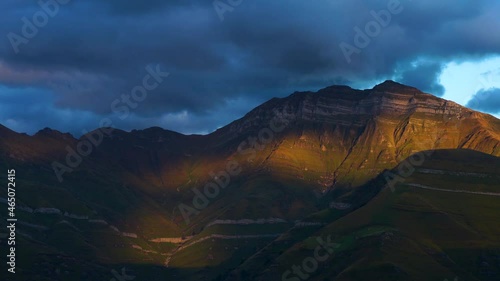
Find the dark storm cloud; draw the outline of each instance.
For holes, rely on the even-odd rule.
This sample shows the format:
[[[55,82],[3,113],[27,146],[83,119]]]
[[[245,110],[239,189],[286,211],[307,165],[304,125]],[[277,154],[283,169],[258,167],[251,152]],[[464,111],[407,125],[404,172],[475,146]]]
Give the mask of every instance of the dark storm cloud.
[[[500,38],[493,33],[500,25],[500,21],[495,12],[500,6],[494,1],[418,1],[400,0],[401,13],[392,15],[388,25],[382,28],[378,35],[370,39],[369,45],[352,55],[350,64],[339,47],[340,43],[354,44],[355,26],[364,29],[367,23],[374,20],[372,13],[387,9],[392,0],[362,1],[269,1],[245,0],[219,17],[211,1],[150,1],[94,0],[90,1],[71,1],[59,9],[28,43],[19,45],[16,54],[6,35],[12,32],[22,36],[23,16],[31,20],[34,14],[42,8],[35,2],[7,1],[0,3],[0,10],[4,12],[0,33],[5,35],[0,48],[0,83],[13,89],[22,87],[51,92],[52,96],[46,104],[56,112],[63,111],[67,114],[87,114],[91,120],[85,125],[90,128],[97,127],[99,117],[112,115],[110,104],[123,94],[127,94],[147,76],[146,66],[158,64],[171,75],[148,95],[128,119],[116,123],[124,128],[143,127],[158,125],[186,132],[210,131],[239,117],[252,107],[274,96],[284,96],[296,90],[313,90],[340,82],[385,80],[400,75],[401,81],[435,94],[442,94],[442,87],[437,80],[442,65],[448,61],[484,57],[497,53],[500,48]],[[47,127],[68,128],[63,121],[57,122],[47,117]],[[32,103],[23,91],[16,96],[27,103]],[[416,62],[429,59],[433,62],[412,66]],[[14,121],[19,115],[15,111],[9,113]]]
[[[492,89],[482,90],[475,94],[471,100],[467,104],[467,106],[473,109],[484,111],[489,113],[496,114],[500,113],[500,88],[490,88]]]
[[[425,92],[433,94],[437,96],[442,96],[445,90],[443,86],[439,83],[439,75],[443,69],[443,64],[440,62],[425,61],[423,62],[418,62],[414,65],[410,65],[408,69],[402,70],[398,78],[399,82],[407,85],[415,87]]]
[[[81,135],[81,130],[98,118],[98,117],[91,113],[74,110],[53,108],[54,96],[49,91],[30,88],[10,88],[0,87],[0,123],[10,128],[14,128],[19,131],[34,133],[50,124],[50,126],[62,129],[67,132],[70,132],[76,135]],[[99,123],[96,120],[95,124]]]

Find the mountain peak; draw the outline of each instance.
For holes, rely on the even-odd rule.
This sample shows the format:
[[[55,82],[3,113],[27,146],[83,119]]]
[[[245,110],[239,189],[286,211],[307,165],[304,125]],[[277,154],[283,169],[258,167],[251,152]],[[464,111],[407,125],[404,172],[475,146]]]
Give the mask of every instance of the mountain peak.
[[[39,131],[34,135],[37,136],[43,136],[58,139],[73,139],[73,136],[69,133],[63,133],[57,130],[54,130],[50,128],[47,127]]]
[[[318,91],[331,91],[335,90],[340,91],[349,91],[355,90],[349,86],[345,85],[331,85],[333,86],[329,86]]]
[[[399,83],[392,80],[387,80],[375,86],[372,90],[384,92],[389,92],[406,93],[411,94],[420,93],[421,91],[416,88]]]
[[[4,137],[5,136],[15,134],[15,132],[8,128],[0,124],[0,136]]]

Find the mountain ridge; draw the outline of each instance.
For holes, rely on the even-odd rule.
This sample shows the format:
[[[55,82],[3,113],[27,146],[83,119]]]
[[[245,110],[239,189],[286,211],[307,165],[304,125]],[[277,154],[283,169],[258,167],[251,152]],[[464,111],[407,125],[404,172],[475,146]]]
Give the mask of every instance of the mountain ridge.
[[[460,105],[450,100],[445,100],[430,93],[423,92],[414,87],[405,85],[391,80],[387,80],[369,89],[363,89],[365,90],[355,89],[346,85],[333,85],[322,88],[315,92],[313,91],[297,91],[283,98],[274,97],[251,110],[243,116],[207,134],[185,134],[157,126],[154,126],[142,129],[134,129],[130,131],[125,131],[118,128],[113,128],[113,130],[128,133],[146,131],[158,131],[158,129],[168,132],[170,132],[185,136],[208,136],[226,127],[234,122],[244,118],[253,111],[268,104],[273,104],[277,102],[286,100],[297,96],[302,97],[313,94],[314,95],[333,95],[348,99],[349,98],[358,98],[360,97],[352,94],[365,94],[373,92],[412,95],[418,94],[430,96],[440,100],[446,101],[446,103],[455,107],[465,108],[478,113],[490,116],[496,119],[498,119],[492,115],[484,112],[476,111]],[[52,132],[55,135],[72,135],[69,133],[47,127],[33,134],[34,137],[36,134]],[[1,127],[0,134],[5,133],[5,130],[11,131],[15,133],[22,134],[0,124]],[[85,134],[81,135],[83,136],[72,138],[81,139]],[[102,129],[103,128],[97,128],[89,132]],[[344,94],[351,94],[348,96],[341,96]]]
[[[68,150],[67,146],[76,151],[76,145],[100,134],[103,140],[97,144],[91,156],[98,162],[102,157],[120,162],[133,171],[138,171],[140,165],[152,166],[159,181],[164,182],[162,175],[171,175],[170,167],[180,164],[192,166],[195,158],[204,161],[219,169],[228,158],[241,159],[247,170],[255,170],[257,162],[250,164],[242,153],[242,144],[253,138],[259,138],[260,146],[255,144],[247,149],[261,148],[263,140],[268,147],[254,160],[263,165],[264,169],[273,170],[287,169],[292,162],[298,174],[309,166],[317,166],[319,172],[311,177],[319,182],[321,177],[336,178],[331,182],[359,186],[381,171],[390,168],[415,152],[432,149],[450,149],[459,148],[476,150],[497,156],[500,156],[500,121],[492,116],[469,109],[452,102],[422,92],[415,88],[388,80],[369,89],[357,90],[348,86],[336,85],[327,87],[315,92],[296,92],[284,98],[274,98],[253,109],[242,117],[207,135],[187,135],[157,127],[128,132],[114,128],[108,136],[104,127],[75,138],[69,134],[46,128],[31,136],[16,133],[5,127],[0,130],[0,134],[5,136],[0,143],[14,151],[28,150],[41,159],[62,159]],[[195,175],[206,178],[207,170],[192,167]],[[181,182],[174,181],[169,188],[176,188]],[[352,178],[351,174],[358,169],[362,171]],[[19,155],[20,160],[28,156]],[[8,141],[16,137],[17,141]],[[367,176],[359,176],[365,172]]]

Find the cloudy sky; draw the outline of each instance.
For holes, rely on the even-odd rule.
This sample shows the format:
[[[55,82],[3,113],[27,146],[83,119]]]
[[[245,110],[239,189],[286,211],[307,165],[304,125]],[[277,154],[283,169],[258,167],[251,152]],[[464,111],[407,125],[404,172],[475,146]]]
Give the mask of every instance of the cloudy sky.
[[[103,118],[109,118],[115,127],[127,130],[157,126],[185,133],[207,133],[242,116],[249,110],[270,98],[287,96],[297,90],[316,90],[334,84],[345,84],[357,88],[371,88],[381,81],[392,79],[494,115],[500,115],[500,1],[492,0],[467,1],[463,0],[372,0],[318,0],[314,1],[280,0],[271,1],[255,0],[145,0],[141,1],[109,0],[62,0],[12,1],[0,1],[1,20],[0,69],[0,123],[14,130],[31,134],[45,127],[49,127],[79,136],[83,131],[98,128]]]

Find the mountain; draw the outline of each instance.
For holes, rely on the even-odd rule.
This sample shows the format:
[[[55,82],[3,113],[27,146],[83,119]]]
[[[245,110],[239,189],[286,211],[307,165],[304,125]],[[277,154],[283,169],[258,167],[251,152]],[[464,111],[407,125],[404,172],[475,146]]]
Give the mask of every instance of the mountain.
[[[499,163],[500,149],[500,120],[493,117],[392,81],[387,81],[371,89],[356,90],[346,86],[331,86],[315,92],[296,92],[286,98],[274,98],[252,110],[243,117],[208,135],[184,135],[157,127],[129,132],[108,128],[100,128],[78,138],[46,128],[31,137],[0,126],[0,164],[4,170],[17,169],[16,212],[18,219],[18,277],[36,280],[109,280],[124,267],[137,278],[156,280],[226,280],[303,280],[306,274],[309,280],[440,280],[457,276],[465,280],[498,280],[500,273],[500,230],[495,223],[500,205]],[[311,256],[318,245],[317,239],[333,239],[336,245],[327,261],[302,274],[289,269]],[[0,202],[7,203],[7,189],[0,191]]]

